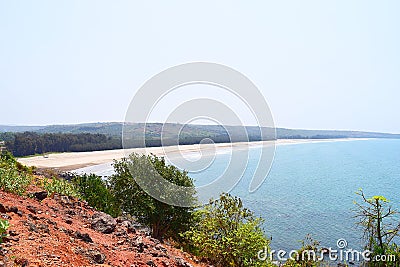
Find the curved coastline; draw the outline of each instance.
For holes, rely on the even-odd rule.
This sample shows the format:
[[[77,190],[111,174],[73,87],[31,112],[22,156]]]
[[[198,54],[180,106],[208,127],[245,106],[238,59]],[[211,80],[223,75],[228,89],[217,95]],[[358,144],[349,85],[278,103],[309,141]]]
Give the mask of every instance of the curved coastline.
[[[35,166],[38,168],[49,168],[56,169],[60,171],[70,171],[86,167],[108,163],[112,162],[114,159],[118,160],[134,152],[139,154],[150,153],[160,156],[169,155],[167,156],[182,155],[186,156],[193,155],[223,153],[229,153],[233,149],[243,149],[274,145],[278,146],[283,145],[289,145],[310,143],[333,142],[367,140],[372,138],[340,138],[338,139],[279,139],[275,141],[240,142],[236,143],[227,143],[184,145],[177,146],[157,147],[141,148],[110,150],[83,152],[72,152],[49,154],[46,158],[42,156],[37,156],[25,158],[19,158],[18,161],[23,164],[29,166]]]

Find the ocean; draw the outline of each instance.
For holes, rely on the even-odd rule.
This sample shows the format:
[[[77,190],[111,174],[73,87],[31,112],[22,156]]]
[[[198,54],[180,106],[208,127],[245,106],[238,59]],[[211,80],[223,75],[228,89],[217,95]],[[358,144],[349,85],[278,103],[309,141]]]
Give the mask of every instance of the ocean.
[[[263,227],[265,232],[271,239],[271,248],[277,250],[282,249],[288,251],[302,247],[300,242],[308,234],[320,242],[320,246],[336,248],[337,239],[346,239],[348,248],[361,249],[363,232],[356,225],[354,201],[362,201],[355,193],[361,187],[367,196],[382,195],[389,199],[392,206],[396,208],[400,208],[399,184],[400,180],[400,140],[384,139],[371,139],[337,142],[327,142],[303,143],[277,146],[274,161],[269,174],[259,189],[253,193],[248,193],[248,186],[258,162],[259,148],[251,148],[248,165],[242,179],[230,193],[241,197],[246,207],[265,220]],[[222,153],[217,155],[212,164],[203,171],[189,174],[198,185],[209,182],[214,177],[218,177],[224,170],[230,158],[229,154]],[[92,172],[102,175],[109,175],[113,172],[110,164],[103,164],[77,170],[81,172]]]

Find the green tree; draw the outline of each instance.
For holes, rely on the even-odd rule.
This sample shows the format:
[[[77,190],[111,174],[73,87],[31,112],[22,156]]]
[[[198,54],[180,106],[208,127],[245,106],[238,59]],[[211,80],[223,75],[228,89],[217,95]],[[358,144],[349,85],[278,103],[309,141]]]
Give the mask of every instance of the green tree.
[[[253,212],[243,207],[243,204],[240,198],[232,196],[228,194],[222,194],[218,200],[212,201],[204,207],[204,209],[198,211],[200,218],[198,224],[185,233],[183,235],[196,250],[193,252],[204,258],[208,259],[217,266],[266,266],[267,262],[258,259],[258,252],[266,248],[269,250],[269,245],[270,241],[266,238],[261,228],[262,219],[254,216]]]
[[[195,193],[193,181],[186,172],[182,171],[171,165],[167,165],[164,159],[153,155],[147,156],[133,153],[129,157],[114,162],[115,175],[110,176],[110,188],[123,211],[135,216],[138,221],[150,227],[152,236],[158,239],[162,239],[165,237],[172,237],[179,238],[178,234],[187,230],[193,222],[193,208],[172,206],[162,202],[154,198],[145,192],[136,182],[135,178],[139,177],[149,183],[153,182],[156,172],[166,180],[176,185],[183,186],[192,189],[190,197],[194,204],[195,198]],[[159,193],[160,196],[169,197],[173,195],[174,191],[165,190]]]
[[[371,198],[367,198],[361,188],[357,193],[362,199],[362,203],[354,202],[357,207],[355,217],[359,219],[358,223],[363,229],[366,242],[365,248],[373,252],[373,255],[383,255],[388,253],[393,247],[398,247],[393,242],[394,237],[399,236],[400,224],[396,219],[396,215],[400,214],[389,205],[389,200],[382,196],[374,196]]]
[[[82,175],[74,175],[72,181],[81,197],[88,202],[89,205],[99,210],[109,214],[114,217],[116,217],[120,214],[120,210],[118,205],[113,195],[110,191],[106,184],[102,179],[102,178],[94,174],[84,174]]]

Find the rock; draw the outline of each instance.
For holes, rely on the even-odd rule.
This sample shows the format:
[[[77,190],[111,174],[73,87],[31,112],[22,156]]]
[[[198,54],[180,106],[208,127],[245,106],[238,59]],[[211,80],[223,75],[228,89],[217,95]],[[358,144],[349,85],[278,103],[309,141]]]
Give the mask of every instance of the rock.
[[[165,253],[167,252],[167,249],[160,244],[159,244],[155,246],[155,249],[159,250]]]
[[[46,224],[40,223],[42,224],[37,225],[37,228],[41,230],[43,232],[49,234],[50,232],[48,225]]]
[[[52,225],[57,226],[57,223],[50,219],[46,219],[46,221],[47,223]]]
[[[86,249],[79,247],[78,247],[74,249],[75,254],[76,253],[82,255],[90,259],[90,261],[98,264],[102,264],[105,262],[106,256],[98,250],[92,249]],[[105,265],[108,266],[110,265]]]
[[[6,213],[7,211],[3,204],[0,203],[0,213]]]
[[[1,214],[0,218],[1,217],[3,219],[10,220],[11,218],[9,215],[5,214]]]
[[[97,250],[88,250],[87,254],[90,259],[92,259],[95,263],[99,264],[103,264],[105,262],[106,256],[104,254]]]
[[[178,257],[174,259],[176,260],[175,261],[177,265],[177,266],[182,267],[194,267],[183,259]]]
[[[127,221],[123,221],[121,224],[122,227],[125,227],[128,233],[136,233],[136,230],[134,226],[131,222],[126,220]]]
[[[76,215],[76,212],[74,210],[70,209],[65,212],[69,215],[73,215],[72,216]]]
[[[46,191],[40,191],[38,192],[34,192],[33,195],[34,197],[40,201],[41,201],[48,197],[48,192]]]
[[[18,266],[24,267],[29,265],[29,261],[27,259],[21,258],[16,258],[14,261],[14,263],[18,264]]]
[[[28,217],[32,219],[33,220],[39,220],[39,217],[33,214],[28,214]]]
[[[136,239],[136,245],[143,245],[144,244],[143,241],[143,237],[142,236],[138,236]]]
[[[150,260],[146,262],[147,265],[152,267],[156,267],[156,264],[151,260]]]
[[[111,233],[115,230],[117,223],[115,219],[111,216],[102,212],[98,212],[94,214],[93,213],[91,224],[92,229],[107,234]]]
[[[12,230],[9,230],[8,232],[10,236],[18,236],[19,235],[16,231]]]
[[[29,205],[26,206],[28,207],[26,207],[28,211],[32,212],[33,214],[37,214],[37,208],[33,206]]]
[[[127,232],[123,230],[118,230],[120,231],[116,231],[115,234],[114,232],[115,236],[120,237],[127,237]]]
[[[19,238],[18,237],[6,236],[7,237],[3,237],[3,241],[6,242],[15,241],[13,242],[18,242],[19,240]]]
[[[136,239],[136,243],[137,251],[140,253],[144,251],[144,245],[143,238],[140,236]]]
[[[29,231],[34,232],[38,232],[38,230],[35,224],[31,222],[26,222],[26,226],[28,227]]]
[[[0,247],[0,256],[3,256],[4,257],[7,253],[8,252],[6,248]]]
[[[159,240],[155,238],[151,237],[149,238],[150,240],[151,241],[156,244],[160,244],[161,243],[160,240]]]
[[[18,212],[18,208],[14,206],[10,207],[7,209],[7,212],[11,212],[16,213]]]
[[[119,217],[115,218],[117,222],[117,223],[121,223],[127,219],[121,216],[117,216]]]
[[[152,255],[154,257],[166,257],[166,254],[162,252],[156,251],[150,251],[150,255]]]
[[[84,241],[85,242],[89,243],[93,243],[93,241],[90,236],[86,233],[82,233],[78,231],[75,232],[75,237]]]
[[[169,267],[170,265],[171,264],[167,261],[163,260],[162,263],[164,267]]]
[[[118,222],[118,220],[116,221],[122,225],[120,226],[126,227],[127,228],[132,227],[132,223],[130,223],[130,222],[126,220],[121,222]]]

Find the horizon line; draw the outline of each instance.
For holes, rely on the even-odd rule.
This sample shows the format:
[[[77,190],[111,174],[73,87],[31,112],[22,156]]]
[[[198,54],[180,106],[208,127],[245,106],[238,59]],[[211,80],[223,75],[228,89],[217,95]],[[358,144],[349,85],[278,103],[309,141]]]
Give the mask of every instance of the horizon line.
[[[33,125],[25,124],[0,124],[0,126],[15,127],[37,127],[60,126],[70,126],[86,124],[101,124],[114,123],[123,124],[127,122],[116,121],[97,121],[95,122],[90,122],[68,123],[44,124],[37,124]],[[389,132],[385,132],[373,130],[361,130],[339,129],[328,129],[314,128],[310,129],[302,128],[293,128],[277,126],[272,127],[278,129],[296,130],[317,131],[323,131],[354,132],[377,133],[398,135],[399,133]],[[248,127],[273,128],[268,126],[250,125],[229,125],[207,124],[203,124],[189,123],[185,124],[177,122],[170,122],[166,123],[160,122],[128,122],[134,124],[144,124],[142,123],[151,124],[170,124],[187,125],[210,126],[216,126],[239,127],[241,126]]]

